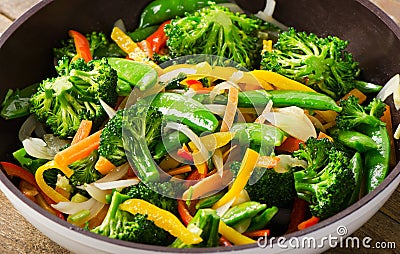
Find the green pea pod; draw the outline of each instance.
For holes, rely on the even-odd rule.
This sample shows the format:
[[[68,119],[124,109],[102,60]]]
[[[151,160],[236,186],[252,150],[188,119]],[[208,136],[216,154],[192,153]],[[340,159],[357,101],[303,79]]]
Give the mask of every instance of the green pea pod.
[[[13,119],[29,115],[30,111],[30,101],[29,103],[30,98],[37,90],[38,84],[34,84],[20,90],[19,89],[15,90],[9,89],[3,101],[1,106],[2,108],[0,114],[4,119]]]
[[[364,93],[375,93],[379,92],[382,88],[382,86],[367,82],[358,80],[357,79],[354,83],[355,87],[359,90]]]
[[[144,27],[140,27],[131,32],[128,32],[127,34],[133,41],[138,42],[144,40],[152,34],[157,30],[159,26],[157,25],[153,25],[155,26],[150,26],[143,28]]]
[[[355,181],[355,188],[349,200],[348,206],[356,202],[359,198],[361,190],[361,186],[364,176],[363,163],[361,154],[358,152],[356,152],[350,161],[350,167],[353,173]]]
[[[251,218],[255,216],[260,212],[267,208],[265,204],[261,204],[258,202],[252,201],[248,201],[235,206],[229,209],[221,218],[225,224],[226,223],[229,227],[245,219]]]
[[[224,192],[220,192],[216,194],[199,200],[199,201],[196,205],[196,209],[210,208],[211,207],[226,193]]]
[[[181,123],[188,126],[192,130],[198,134],[205,132],[214,132],[218,126],[219,122],[213,113],[207,109],[204,105],[192,99],[183,96],[179,94],[173,93],[163,92],[165,93],[160,93],[155,96],[151,103],[155,108],[163,114],[164,120]]]
[[[385,178],[389,171],[390,147],[390,139],[389,135],[385,126],[360,125],[359,130],[373,139],[376,143],[378,147],[377,149],[371,149],[365,152],[364,156],[365,158],[364,164],[367,177],[366,182],[366,189],[368,193],[375,189]]]
[[[333,132],[334,136],[339,142],[348,147],[356,150],[357,151],[362,153],[367,151],[371,149],[376,149],[378,148],[378,144],[370,137],[366,135],[356,131],[348,130],[337,130]]]
[[[187,143],[189,140],[189,138],[181,132],[175,131],[174,131],[163,136],[162,140],[161,140],[156,144],[153,157],[156,161],[166,155],[169,151],[173,151],[181,147],[183,143]]]
[[[253,231],[263,229],[277,213],[280,210],[275,206],[272,207],[267,209],[262,213],[259,215],[252,218],[250,225],[247,230],[248,231]]]
[[[260,90],[247,91],[239,92],[238,97],[238,107],[247,108],[264,108],[271,99],[274,107],[282,107],[295,106],[306,109],[323,110],[333,110],[337,112],[341,112],[341,109],[331,97],[320,93],[301,91],[279,90],[270,91]],[[218,95],[213,101],[212,103],[218,104],[226,105],[228,100],[226,95]],[[206,104],[211,103],[209,96],[203,94],[201,95],[196,95],[192,98]]]
[[[311,109],[318,110],[332,110],[337,112],[341,112],[341,109],[332,98],[326,95],[319,93],[303,91],[279,90],[267,91],[272,96],[273,106],[278,107],[297,106],[301,108]]]
[[[163,23],[163,22],[174,18],[178,16],[183,16],[187,12],[192,12],[202,8],[209,5],[209,1],[207,0],[160,0],[153,1],[145,7],[141,14],[139,27],[146,27]],[[229,1],[225,0],[215,0],[212,2],[219,3],[225,3]]]
[[[110,57],[107,62],[117,71],[118,79],[129,83],[132,87],[136,86],[142,91],[146,90],[154,86],[157,82],[158,78],[158,74],[156,70],[146,64],[137,62],[122,58],[118,58]]]
[[[235,139],[240,143],[244,144],[249,143],[253,144],[257,146],[280,146],[282,143],[286,135],[286,133],[274,126],[256,123],[234,123],[230,131],[235,133],[234,141]]]

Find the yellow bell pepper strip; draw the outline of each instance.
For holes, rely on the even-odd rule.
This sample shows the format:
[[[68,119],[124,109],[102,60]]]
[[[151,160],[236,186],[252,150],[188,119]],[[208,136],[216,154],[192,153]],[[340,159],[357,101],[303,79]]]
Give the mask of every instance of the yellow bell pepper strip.
[[[255,70],[250,72],[260,81],[260,82],[262,86],[265,82],[271,84],[277,88],[283,90],[296,90],[301,91],[316,92],[316,91],[309,87],[286,77],[277,73],[265,70]],[[271,90],[266,87],[264,87],[264,89],[269,90]]]
[[[243,235],[234,229],[228,226],[221,220],[219,224],[219,228],[218,232],[223,236],[229,241],[235,245],[240,245],[251,244],[256,243],[256,241],[248,237]]]
[[[205,147],[208,151],[214,151],[214,150],[222,147],[229,143],[234,137],[236,133],[228,132],[217,132],[215,133],[200,137],[200,140]],[[193,151],[198,151],[198,150],[194,143],[192,141],[188,143],[189,148]]]
[[[202,242],[202,238],[198,235],[188,230],[176,216],[171,213],[156,206],[146,201],[139,199],[128,199],[123,203],[119,205],[119,209],[135,214],[139,213],[140,214],[147,215],[147,219],[153,221],[155,225],[167,231],[172,235],[178,238],[183,242],[188,245],[193,244],[197,244]]]
[[[218,201],[214,204],[212,208],[216,209],[220,207],[237,196],[243,190],[249,179],[253,170],[257,163],[259,155],[257,152],[249,148],[247,148],[240,168],[237,176],[231,187],[227,193]]]
[[[153,61],[149,60],[148,55],[126,34],[119,28],[118,27],[114,27],[111,34],[111,37],[122,50],[127,54],[129,58],[135,61],[142,62],[148,64],[152,67],[156,69],[159,74],[161,74],[161,68],[156,64]]]
[[[60,170],[69,178],[69,177],[75,172],[67,167],[60,166],[59,164],[58,164],[53,160],[54,161],[50,161],[43,165],[38,168],[35,174],[35,178],[36,182],[39,187],[44,193],[45,194],[56,203],[63,202],[68,202],[69,200],[61,194],[56,191],[45,182],[44,177],[44,172],[49,169],[56,168]]]
[[[75,47],[77,52],[77,56],[73,58],[83,58],[85,62],[90,62],[88,61],[92,60],[92,55],[90,50],[90,46],[88,41],[86,37],[82,34],[74,30],[69,30],[69,35],[73,38]]]

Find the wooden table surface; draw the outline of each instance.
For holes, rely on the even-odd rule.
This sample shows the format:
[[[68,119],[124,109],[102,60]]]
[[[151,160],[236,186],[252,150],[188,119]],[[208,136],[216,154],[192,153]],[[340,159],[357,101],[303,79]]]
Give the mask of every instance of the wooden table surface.
[[[37,230],[18,213],[6,198],[2,192],[0,192],[0,253],[24,253],[28,254],[37,253],[53,253],[58,254],[71,252],[64,249],[49,239]],[[375,241],[396,242],[397,250],[390,250],[386,253],[400,253],[400,186],[385,205],[381,208],[379,212],[370,219],[366,224],[353,234],[361,239],[365,237],[370,237]],[[32,6],[40,1],[38,0],[0,0],[0,34],[5,31],[10,24]],[[400,24],[400,0],[372,0],[383,9],[396,21]],[[348,253],[358,251],[353,249],[332,249],[326,253]],[[360,251],[360,253],[367,253],[365,249]],[[382,250],[378,253],[384,253]]]

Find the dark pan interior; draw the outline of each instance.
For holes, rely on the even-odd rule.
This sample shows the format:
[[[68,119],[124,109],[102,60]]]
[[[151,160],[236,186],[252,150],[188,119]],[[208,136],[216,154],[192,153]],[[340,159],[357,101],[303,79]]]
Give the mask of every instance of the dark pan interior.
[[[33,83],[38,82],[54,74],[52,53],[51,49],[68,36],[67,31],[72,28],[85,33],[95,30],[110,32],[113,22],[122,17],[129,31],[137,25],[139,13],[150,0],[135,1],[127,0],[56,0],[46,0],[41,2],[16,21],[3,35],[0,39],[0,98],[3,98],[8,88],[21,88]],[[298,30],[311,31],[319,35],[335,35],[350,41],[348,48],[353,54],[363,71],[362,76],[365,80],[381,84],[385,82],[396,73],[400,73],[400,30],[391,19],[367,0],[352,1],[348,0],[277,0],[275,18],[288,26],[295,26]],[[0,153],[0,160],[10,159],[10,153],[16,149],[19,144],[17,134],[23,119],[10,121],[0,120],[0,136],[1,140]],[[136,244],[107,239],[108,241],[129,246],[162,251],[159,247],[144,247]],[[400,118],[399,114],[394,114],[394,127],[398,124]],[[0,178],[5,181],[5,175],[0,171]],[[253,6],[252,1],[248,1],[248,5]],[[59,223],[69,226],[64,221]],[[370,199],[375,194],[371,192]],[[391,182],[385,181],[386,186]],[[247,248],[242,246],[236,249]],[[23,195],[17,194],[23,199]],[[6,184],[10,186],[9,180]]]

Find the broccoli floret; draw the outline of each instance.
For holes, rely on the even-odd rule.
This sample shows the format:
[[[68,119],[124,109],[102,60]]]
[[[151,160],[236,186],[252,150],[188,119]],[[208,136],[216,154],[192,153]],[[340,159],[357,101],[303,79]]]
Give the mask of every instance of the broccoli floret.
[[[126,54],[111,40],[102,32],[92,31],[94,32],[89,33],[85,35],[89,43],[91,52],[93,59],[99,59],[103,57],[124,57]],[[61,41],[61,46],[58,48],[54,48],[53,51],[55,57],[57,61],[61,59],[65,56],[70,60],[77,54],[73,38],[68,38],[68,39]]]
[[[321,166],[317,167],[313,164],[302,170],[294,172],[295,187],[298,197],[308,202],[309,201],[311,214],[322,219],[332,216],[346,207],[348,197],[353,191],[355,187],[355,182],[353,173],[349,166],[350,158],[347,153],[341,151],[334,146],[327,151],[328,157]],[[300,147],[301,153],[302,154],[310,153],[309,158],[316,158],[315,154],[320,152],[324,149],[326,149],[325,141],[320,141],[315,139],[311,142],[317,147],[319,142],[321,145],[321,150],[306,150],[308,146],[307,141],[305,146]]]
[[[131,198],[135,198],[144,200],[153,204],[176,215],[178,214],[177,209],[177,200],[163,195],[162,193],[169,193],[173,194],[177,192],[178,185],[171,182],[152,182],[150,187],[141,181],[139,184],[129,187],[125,188],[122,193],[127,195]]]
[[[351,129],[361,124],[367,124],[373,126],[386,125],[378,118],[383,114],[386,105],[380,100],[376,99],[370,102],[369,106],[363,106],[358,103],[359,101],[357,97],[350,95],[348,99],[341,100],[339,104],[342,108],[342,110],[336,118],[336,124],[338,128],[343,129]]]
[[[141,243],[166,246],[172,243],[176,239],[166,231],[158,227],[151,221],[147,219],[147,215],[137,214],[134,215],[126,211],[119,210],[119,205],[131,197],[118,193],[120,192],[115,191],[112,197],[109,209],[101,225],[91,230],[92,232],[112,238]]]
[[[318,139],[314,138],[310,137],[312,138],[307,139],[305,143],[301,143],[299,146],[300,149],[294,152],[293,156],[299,159],[305,160],[307,163],[307,171],[312,172],[318,172],[327,162],[329,158],[329,152],[334,145],[328,138]]]
[[[374,99],[367,105],[366,110],[368,113],[369,111],[369,115],[373,116],[379,119],[382,117],[386,109],[386,104],[382,102],[382,100],[376,98],[372,98]]]
[[[63,138],[73,136],[80,125],[81,120],[92,120],[95,126],[100,125],[106,118],[105,112],[99,101],[101,99],[111,106],[115,106],[117,98],[116,86],[117,84],[117,73],[108,63],[106,58],[95,60],[85,63],[83,59],[79,59],[68,65],[68,60],[65,56],[59,63],[57,69],[59,76],[51,78],[45,80],[39,85],[38,90],[30,99],[31,106],[30,109],[35,115],[39,121],[43,122],[51,129],[54,134]]]
[[[272,52],[267,51],[263,53],[261,64],[261,69],[270,70],[281,74],[304,84],[335,99],[338,99],[355,87],[355,81],[360,72],[357,61],[355,62],[352,55],[345,50],[349,42],[340,39],[334,36],[329,36],[325,38],[319,37],[312,33],[308,34],[305,32],[297,32],[293,27],[286,31],[279,34],[278,41],[274,45]]]
[[[208,7],[201,9],[193,13],[186,13],[184,17],[179,17],[172,20],[170,24],[166,25],[164,29],[168,37],[167,44],[169,50],[169,54],[173,57],[177,57],[186,55],[201,54],[214,55],[227,58],[251,70],[260,63],[255,61],[261,50],[258,40],[257,33],[261,23],[260,19],[252,19],[244,14],[234,13],[227,8],[213,4]]]
[[[103,129],[101,134],[99,150],[99,155],[104,157],[117,166],[121,165],[127,162],[124,145],[122,137],[123,126],[124,118],[124,114],[128,114],[129,110],[124,109],[122,110],[118,110],[113,118],[109,120]],[[159,138],[161,134],[161,125],[162,123],[161,114],[153,108],[151,107],[147,110],[147,115],[145,123],[145,131],[146,143],[150,150],[156,145],[156,142]]]
[[[69,168],[74,171],[74,172],[69,179],[72,186],[78,186],[82,185],[86,183],[91,183],[101,178],[102,175],[95,169],[95,165],[97,161],[98,157],[98,153],[97,151],[93,151],[90,155],[83,159],[77,161],[69,165]]]
[[[189,230],[194,229],[196,230],[201,229],[200,237],[202,238],[202,242],[198,244],[194,245],[188,245],[184,243],[179,239],[177,239],[169,246],[175,248],[185,248],[208,247],[214,247],[218,246],[219,240],[218,227],[219,229],[220,218],[217,214],[216,210],[210,209],[201,209],[196,212],[196,214],[190,222],[187,227]]]
[[[248,193],[249,196],[252,201],[256,201],[267,205],[268,207],[272,206],[285,207],[290,205],[296,195],[296,192],[294,188],[294,184],[293,171],[289,170],[286,172],[278,172],[273,169],[262,168],[257,166],[254,170],[248,183],[246,184],[245,189]],[[230,168],[232,172],[236,175],[239,170],[240,166],[240,162],[233,162]]]

